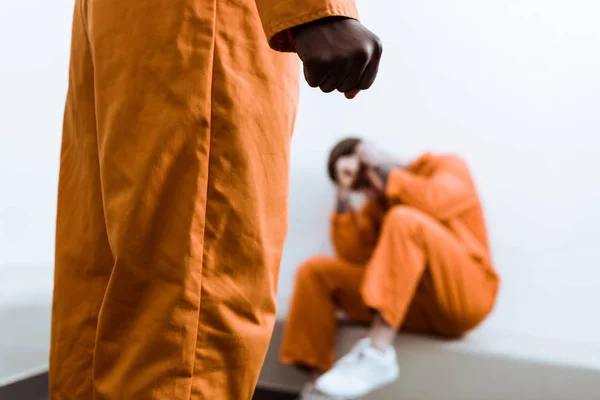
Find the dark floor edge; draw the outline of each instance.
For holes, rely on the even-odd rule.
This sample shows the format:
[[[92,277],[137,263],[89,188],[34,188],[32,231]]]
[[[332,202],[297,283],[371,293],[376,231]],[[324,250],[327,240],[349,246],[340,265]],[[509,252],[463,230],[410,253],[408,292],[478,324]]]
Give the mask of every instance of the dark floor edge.
[[[48,398],[48,373],[44,373],[4,386],[0,387],[0,400],[42,400]]]
[[[282,392],[270,390],[259,388],[256,389],[253,400],[296,400],[299,394],[293,393]]]
[[[48,374],[44,373],[4,386],[0,387],[0,400],[43,400],[48,399]],[[295,400],[298,394],[279,392],[258,387],[254,395],[253,400]]]

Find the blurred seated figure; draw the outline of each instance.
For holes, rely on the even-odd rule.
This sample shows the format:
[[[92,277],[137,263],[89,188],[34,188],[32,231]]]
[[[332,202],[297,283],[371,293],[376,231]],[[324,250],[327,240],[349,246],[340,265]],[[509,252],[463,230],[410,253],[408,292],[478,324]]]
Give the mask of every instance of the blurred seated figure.
[[[492,264],[481,203],[467,165],[458,156],[425,154],[410,163],[404,163],[373,145],[354,138],[348,138],[338,143],[331,151],[328,163],[328,173],[337,190],[335,209],[331,217],[331,235],[336,257],[312,257],[299,268],[280,355],[281,362],[298,366],[311,372],[314,380],[304,388],[302,399],[350,399],[360,397],[396,380],[399,375],[399,366],[393,342],[399,330],[451,338],[460,337],[483,321],[493,308],[499,285],[499,278]],[[353,321],[371,324],[368,333],[350,352],[334,363],[336,316],[340,309]],[[360,209],[354,209],[350,201],[350,192],[361,192],[367,200]]]

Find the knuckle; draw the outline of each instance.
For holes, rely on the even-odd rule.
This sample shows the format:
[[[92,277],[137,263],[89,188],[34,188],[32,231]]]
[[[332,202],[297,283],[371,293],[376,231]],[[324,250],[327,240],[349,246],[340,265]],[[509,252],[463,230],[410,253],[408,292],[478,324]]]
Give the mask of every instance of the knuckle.
[[[306,64],[308,68],[315,70],[317,70],[321,68],[328,63],[327,58],[327,56],[322,56],[318,55],[308,58],[305,62],[305,66]]]
[[[366,47],[362,47],[358,49],[357,49],[353,55],[353,59],[356,61],[362,62],[363,63],[367,61],[370,57],[370,52],[368,48]]]
[[[331,55],[322,55],[322,56],[318,58],[318,62],[321,67],[326,67],[330,65],[335,62],[335,57]]]
[[[374,41],[374,49],[376,54],[381,55],[383,51],[383,43],[379,37],[375,36]]]
[[[374,80],[369,77],[368,79],[364,79],[359,83],[358,88],[362,90],[366,90],[370,88],[372,85],[373,81]]]

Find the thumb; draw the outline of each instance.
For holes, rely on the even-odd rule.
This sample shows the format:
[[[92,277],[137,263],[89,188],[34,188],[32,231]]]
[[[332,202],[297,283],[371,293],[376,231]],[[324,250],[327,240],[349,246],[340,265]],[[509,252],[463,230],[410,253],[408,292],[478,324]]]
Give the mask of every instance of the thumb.
[[[355,98],[360,92],[362,90],[358,89],[354,89],[350,91],[344,93],[345,97],[350,100]]]

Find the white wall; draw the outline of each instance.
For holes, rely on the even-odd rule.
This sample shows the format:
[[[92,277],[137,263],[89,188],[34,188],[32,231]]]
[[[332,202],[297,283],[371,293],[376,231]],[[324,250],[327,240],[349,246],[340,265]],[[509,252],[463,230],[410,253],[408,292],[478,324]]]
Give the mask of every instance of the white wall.
[[[0,267],[19,265],[28,266],[51,265],[53,253],[56,186],[61,127],[68,74],[69,49],[72,9],[72,1],[50,1],[38,0],[18,1],[0,0]]]
[[[497,264],[504,278],[502,298],[490,326],[496,329],[589,342],[600,338],[600,323],[596,322],[594,304],[600,303],[600,252],[596,251],[600,232],[600,186],[598,182],[600,138],[600,6],[596,0],[522,0],[492,1],[458,0],[401,1],[359,1],[364,22],[381,36],[386,45],[379,83],[352,103],[337,95],[324,96],[305,87],[293,145],[291,224],[281,279],[281,297],[289,296],[294,268],[310,254],[328,252],[327,223],[331,195],[323,164],[330,145],[348,132],[375,138],[402,155],[413,156],[425,149],[459,152],[470,161],[486,205]],[[0,1],[0,266],[52,266],[57,167],[64,98],[66,89],[72,1]]]
[[[0,0],[0,386],[45,371],[48,357],[50,301],[52,281],[52,269],[57,170],[63,109],[68,73],[69,45],[72,9],[72,1],[53,2],[40,0],[16,1]]]
[[[493,1],[465,0],[380,1],[359,1],[364,22],[381,36],[385,44],[381,75],[373,90],[348,103],[340,95],[324,96],[305,88],[293,144],[292,219],[281,281],[281,295],[290,294],[294,268],[307,254],[326,251],[327,215],[331,197],[315,194],[329,189],[323,168],[328,147],[346,133],[358,133],[372,137],[401,154],[414,155],[425,149],[458,152],[467,158],[477,179],[486,206],[496,263],[505,280],[500,301],[489,328],[587,342],[600,341],[600,324],[596,310],[600,300],[600,177],[600,23],[600,3],[595,0],[523,0]]]

